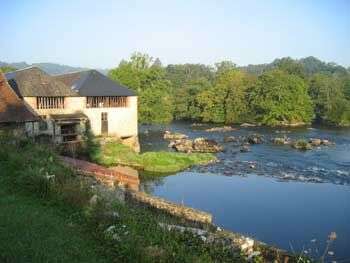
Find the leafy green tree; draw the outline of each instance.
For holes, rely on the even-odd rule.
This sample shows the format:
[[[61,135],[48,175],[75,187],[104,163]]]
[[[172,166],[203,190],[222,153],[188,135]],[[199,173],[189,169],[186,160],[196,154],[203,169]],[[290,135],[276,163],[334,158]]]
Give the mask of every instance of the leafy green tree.
[[[157,61],[158,65],[154,66],[152,58],[146,54],[134,53],[128,61],[123,60],[117,68],[111,70],[108,75],[112,79],[136,91],[139,97],[139,120],[143,123],[167,123],[172,120],[173,108],[171,93],[171,82],[165,78],[165,71]]]
[[[306,75],[305,70],[303,65],[297,61],[289,57],[284,57],[286,58],[277,59],[272,63],[279,69],[288,73],[289,74],[298,76],[304,79],[306,78]]]
[[[183,86],[185,87],[175,90],[173,95],[175,107],[174,112],[174,118],[178,120],[182,119],[195,120],[200,120],[201,118],[202,108],[199,101],[199,97],[198,97],[201,92],[210,88],[211,84],[208,80],[203,78],[196,80],[190,81]]]
[[[246,73],[238,70],[233,67],[221,67],[217,74],[214,86],[203,91],[199,96],[199,102],[203,109],[202,112],[202,117],[204,121],[227,123],[238,123],[246,120],[249,114],[249,107],[246,98],[246,91],[248,86],[252,84],[253,78]]]
[[[212,82],[214,78],[214,71],[212,67],[201,64],[179,64],[177,65],[168,65],[165,70],[166,70],[166,78],[172,82],[174,90],[182,89],[187,83],[195,82],[196,81],[205,79],[209,82]]]
[[[281,70],[274,70],[265,73],[258,77],[256,84],[250,89],[250,99],[251,105],[257,120],[263,124],[272,126],[293,124],[298,123],[310,123],[313,116],[313,109],[311,100],[307,92],[307,86],[304,80],[295,75],[291,75]]]
[[[346,98],[343,91],[344,89],[344,83],[341,78],[333,75],[325,74],[315,74],[310,80],[310,84],[309,93],[315,104],[315,108],[316,120],[322,123],[344,126],[350,125],[350,103]]]
[[[216,75],[218,75],[224,72],[230,71],[236,68],[236,64],[231,61],[220,61],[222,62],[215,63],[216,71]]]

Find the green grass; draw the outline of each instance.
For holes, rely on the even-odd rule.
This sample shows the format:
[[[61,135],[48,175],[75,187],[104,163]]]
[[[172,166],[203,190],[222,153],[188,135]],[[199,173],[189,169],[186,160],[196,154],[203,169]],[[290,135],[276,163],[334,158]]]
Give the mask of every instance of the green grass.
[[[131,262],[147,263],[154,262],[176,262],[180,263],[201,262],[205,263],[224,262],[242,262],[240,255],[234,255],[220,244],[210,245],[203,243],[201,239],[189,233],[169,232],[159,227],[158,222],[172,223],[186,225],[188,223],[155,210],[128,204],[123,204],[115,200],[106,200],[100,197],[94,206],[89,203],[92,194],[90,185],[84,180],[69,169],[62,165],[54,151],[43,145],[36,145],[26,141],[17,141],[13,143],[8,139],[4,140],[0,140],[0,262]],[[115,226],[113,233],[108,234],[104,231],[111,226]],[[113,211],[117,216],[110,216]]]
[[[108,142],[103,145],[96,144],[90,148],[90,156],[91,160],[102,165],[109,166],[122,165],[131,166],[148,172],[161,173],[168,173],[181,171],[193,165],[206,164],[216,159],[214,155],[209,153],[189,153],[167,152],[163,151],[157,152],[147,152],[140,154],[136,153],[126,146],[114,141]]]
[[[88,229],[82,227],[70,217],[74,216],[74,211],[68,211],[57,206],[53,206],[35,198],[18,193],[6,188],[1,180],[0,181],[0,253],[0,262],[104,262],[110,262],[114,258],[99,252],[101,245],[88,233]]]

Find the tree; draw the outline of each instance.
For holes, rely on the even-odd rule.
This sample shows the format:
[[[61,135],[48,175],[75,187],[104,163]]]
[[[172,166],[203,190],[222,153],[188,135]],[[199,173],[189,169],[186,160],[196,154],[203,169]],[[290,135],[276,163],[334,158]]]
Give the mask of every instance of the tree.
[[[257,120],[263,124],[272,126],[281,125],[287,125],[299,123],[310,123],[313,116],[313,109],[311,100],[307,92],[307,86],[304,80],[297,76],[289,74],[280,70],[274,70],[265,73],[258,77],[256,84],[250,89],[250,99],[251,105]]]
[[[277,59],[272,63],[279,69],[288,73],[289,74],[298,76],[301,78],[305,79],[306,77],[306,75],[305,70],[303,65],[297,61],[289,57],[284,57],[286,58]]]
[[[216,70],[216,74],[221,74],[223,72],[230,71],[236,68],[236,64],[231,61],[220,61],[222,62],[215,63]]]
[[[199,103],[202,107],[202,117],[204,121],[227,123],[238,123],[246,120],[249,114],[249,109],[246,97],[246,91],[249,85],[251,85],[253,78],[246,73],[238,70],[233,67],[221,67],[221,70],[217,72],[214,86],[203,91],[199,96]]]
[[[190,81],[183,86],[185,87],[175,90],[173,95],[175,107],[174,112],[174,118],[178,120],[183,119],[201,120],[202,108],[199,101],[199,94],[203,91],[209,89],[211,85],[209,81],[203,78],[196,80]]]
[[[172,120],[173,106],[171,95],[171,82],[165,78],[165,72],[163,68],[158,66],[153,66],[151,57],[146,54],[134,53],[128,61],[123,60],[116,69],[112,69],[109,73],[109,77],[114,80],[136,91],[139,97],[139,120],[143,123],[167,123]]]
[[[344,94],[343,89],[344,89],[342,79],[336,76],[331,75],[327,74],[315,74],[310,80],[310,84],[309,93],[315,104],[315,108],[316,120],[322,123],[344,126],[350,125],[350,103],[346,98]]]

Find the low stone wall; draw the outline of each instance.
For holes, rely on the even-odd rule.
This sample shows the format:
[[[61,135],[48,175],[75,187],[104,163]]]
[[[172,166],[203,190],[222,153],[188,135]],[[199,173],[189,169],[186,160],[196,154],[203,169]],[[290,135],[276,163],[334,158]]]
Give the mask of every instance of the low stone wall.
[[[202,223],[206,224],[208,223],[212,223],[212,214],[198,210],[188,207],[171,202],[161,198],[152,196],[147,194],[143,192],[139,192],[127,191],[126,194],[126,198],[132,201],[146,205],[166,212],[172,215],[183,218],[190,221]]]
[[[66,164],[75,169],[80,173],[85,175],[92,176],[98,181],[102,183],[111,187],[120,186],[124,186],[127,188],[134,190],[138,190],[140,182],[137,171],[131,168],[125,167],[118,167],[108,168],[89,162],[68,157],[64,156],[61,156],[61,160]]]
[[[156,197],[138,191],[140,182],[137,171],[128,167],[120,167],[106,168],[102,166],[82,160],[74,159],[69,157],[61,156],[62,161],[66,164],[75,169],[81,174],[91,176],[101,183],[108,186],[113,187],[119,186],[120,187],[125,188],[125,198],[129,200],[161,210],[172,215],[180,217],[190,221],[202,223],[212,223],[212,215],[208,213],[184,206]]]

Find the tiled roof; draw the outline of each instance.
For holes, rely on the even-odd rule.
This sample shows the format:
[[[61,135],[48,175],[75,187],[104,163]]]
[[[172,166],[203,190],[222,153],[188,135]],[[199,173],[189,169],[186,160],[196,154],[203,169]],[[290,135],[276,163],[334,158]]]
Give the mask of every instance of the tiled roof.
[[[75,96],[79,96],[76,92],[72,90],[66,85],[59,81],[56,81],[54,77],[51,76],[40,69],[36,67],[31,67],[24,69],[15,71],[7,73],[5,75],[9,83],[13,89],[19,97],[36,97],[38,96],[49,97],[68,96],[66,97]]]
[[[26,107],[24,103],[16,94],[8,84],[4,74],[0,72],[0,123],[22,122],[39,120],[39,118],[36,114],[32,112]]]
[[[106,76],[95,70],[89,70],[87,71],[77,72],[54,76],[55,79],[60,81],[69,86],[81,96],[136,96],[135,92],[120,84],[110,79]]]

